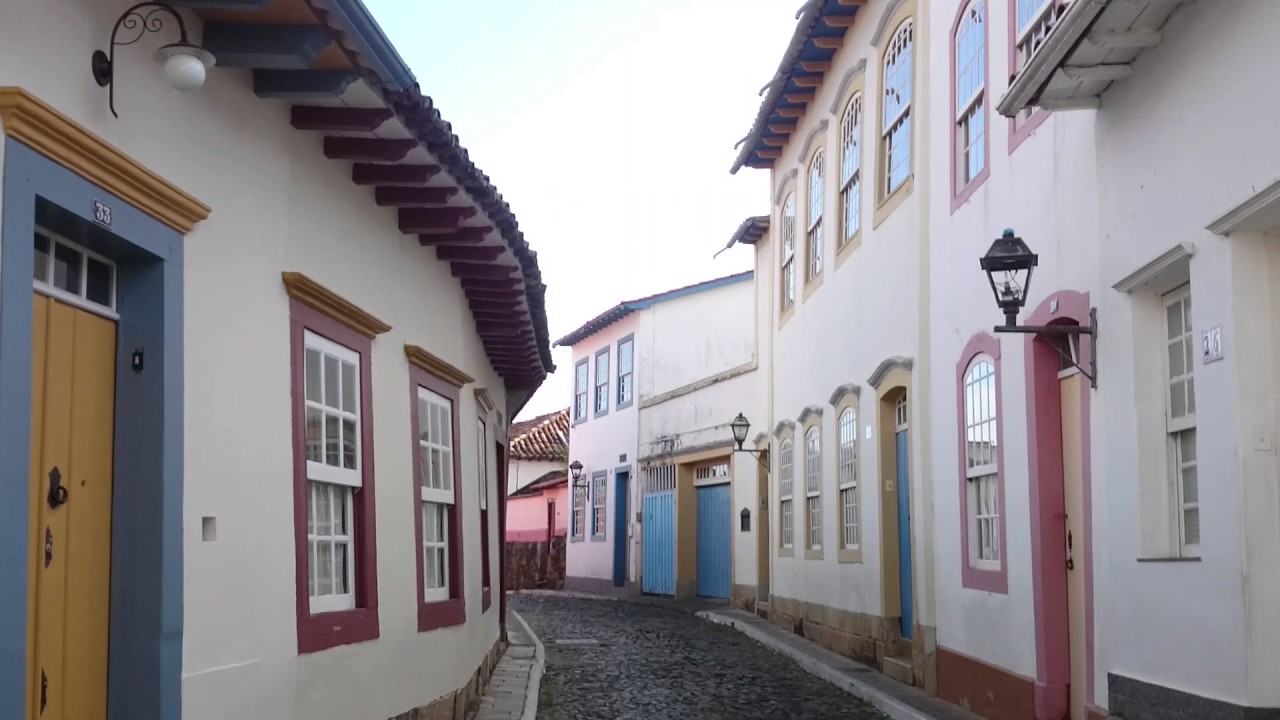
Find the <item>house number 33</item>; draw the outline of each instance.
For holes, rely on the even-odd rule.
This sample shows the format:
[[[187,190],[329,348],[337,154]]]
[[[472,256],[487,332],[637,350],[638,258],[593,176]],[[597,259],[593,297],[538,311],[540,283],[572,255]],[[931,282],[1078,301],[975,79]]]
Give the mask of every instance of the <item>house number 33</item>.
[[[94,199],[92,202],[92,215],[95,222],[106,227],[111,227],[112,223],[112,211],[109,206],[98,200]]]

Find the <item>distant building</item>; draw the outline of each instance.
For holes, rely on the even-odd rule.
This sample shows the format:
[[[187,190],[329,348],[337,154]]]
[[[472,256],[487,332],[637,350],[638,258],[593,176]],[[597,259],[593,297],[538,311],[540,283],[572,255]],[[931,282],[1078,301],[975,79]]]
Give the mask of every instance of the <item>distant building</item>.
[[[542,542],[567,532],[568,509],[567,504],[567,461],[569,437],[569,410],[565,409],[513,424],[509,432],[508,503],[504,535],[507,541]]]

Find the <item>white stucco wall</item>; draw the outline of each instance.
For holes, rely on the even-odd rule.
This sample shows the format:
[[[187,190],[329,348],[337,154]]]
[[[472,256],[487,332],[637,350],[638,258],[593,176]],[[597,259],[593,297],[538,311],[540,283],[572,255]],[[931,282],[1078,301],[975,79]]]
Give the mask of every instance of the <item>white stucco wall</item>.
[[[570,538],[566,553],[566,576],[572,578],[612,579],[613,575],[614,544],[619,530],[615,525],[615,473],[620,470],[631,470],[633,480],[629,484],[631,499],[630,507],[634,508],[637,447],[637,401],[620,411],[616,406],[617,346],[619,340],[629,335],[637,335],[633,348],[637,376],[646,345],[638,337],[638,317],[632,314],[573,346],[573,363],[566,369],[572,377],[578,362],[586,358],[589,369],[588,406],[587,420],[575,422],[571,413],[569,459],[583,464],[582,479],[589,484],[593,473],[607,471],[606,532],[603,540],[591,538],[590,518],[591,497],[588,491],[585,532],[581,541]],[[610,401],[608,413],[598,418],[594,412],[595,354],[606,347],[610,348]],[[621,529],[628,544],[628,566],[634,566],[631,527]],[[628,578],[635,578],[634,567],[629,567]],[[574,491],[570,488],[569,501],[572,507]],[[629,525],[634,525],[634,511],[631,511]],[[570,404],[572,414],[573,399],[571,395]]]
[[[508,463],[508,494],[528,485],[548,473],[556,471],[566,472],[566,462],[554,461],[520,460],[513,460]]]
[[[470,387],[487,387],[501,408],[506,395],[484,356],[462,293],[447,266],[398,230],[394,211],[376,208],[369,194],[351,184],[349,164],[324,159],[320,134],[299,133],[289,125],[289,103],[258,100],[253,94],[248,70],[214,69],[200,92],[182,96],[164,83],[147,43],[116,53],[118,120],[108,113],[106,91],[94,83],[88,69],[88,53],[106,42],[111,25],[128,3],[61,0],[53,3],[6,3],[0,28],[0,82],[22,86],[214,209],[185,243],[185,431],[183,717],[192,720],[238,717],[333,719],[390,717],[422,705],[465,684],[498,636],[497,605],[481,614],[480,531],[476,500],[476,406]],[[280,272],[301,271],[393,326],[373,342],[372,369],[380,639],[298,657],[296,640],[289,325],[289,307]],[[414,520],[405,342],[419,344],[478,378],[461,393],[460,411],[467,624],[426,633],[417,632]],[[201,542],[202,517],[217,518],[217,541]],[[501,537],[494,521],[489,542],[495,549]],[[75,50],[49,53],[51,44]]]
[[[637,337],[651,350],[640,355],[639,399],[643,402],[751,363],[754,355],[754,318],[752,302],[753,293],[752,280],[748,278],[658,303],[638,313]],[[724,422],[732,420],[732,413]]]
[[[795,420],[807,405],[822,407],[823,560],[805,560],[801,540],[803,492],[796,494],[796,546],[793,557],[778,556],[778,439],[772,441],[771,513],[773,594],[860,613],[881,614],[881,558],[878,440],[875,391],[867,381],[883,360],[899,355],[919,362],[921,245],[926,227],[923,203],[928,189],[922,181],[928,150],[919,117],[913,123],[913,191],[876,226],[877,152],[869,151],[877,136],[881,75],[879,55],[894,28],[887,27],[879,49],[871,45],[872,35],[891,2],[872,2],[859,11],[860,20],[849,30],[826,78],[772,170],[772,225],[770,241],[757,244],[757,276],[771,308],[767,332],[771,333],[771,407],[768,418],[755,426],[772,434],[779,420]],[[835,389],[850,382],[861,386],[859,419],[862,553],[861,563],[837,563],[838,491],[837,417],[828,400]],[[864,58],[867,66],[860,79],[864,96],[861,244],[845,257],[837,259],[839,122],[850,93],[841,93],[841,80]],[[807,207],[807,167],[814,150],[820,146],[826,154],[824,217],[826,232],[822,283],[805,298],[803,221]],[[932,624],[928,610],[930,546],[925,542],[928,493],[921,491],[924,444],[919,436],[911,442],[913,549],[917,623]],[[782,202],[790,191],[797,194],[797,295],[793,314],[779,327],[781,283],[778,275]],[[916,40],[915,113],[924,113],[928,45]],[[927,411],[927,397],[913,372],[912,417],[921,418]],[[915,36],[920,39],[928,26],[928,3],[919,3]],[[797,489],[803,490],[803,453],[797,444],[795,479]],[[803,158],[805,140],[825,121]]]
[[[1112,283],[1180,242],[1192,242],[1196,251],[1190,262],[1193,330],[1221,324],[1225,359],[1207,366],[1195,359],[1197,438],[1201,501],[1201,562],[1141,563],[1138,482],[1142,462],[1135,429],[1142,409],[1133,402],[1144,374],[1131,367],[1135,349],[1132,302],[1118,292],[1103,293],[1098,313],[1114,330],[1100,346],[1100,361],[1112,376],[1102,408],[1110,423],[1104,461],[1110,470],[1109,572],[1113,595],[1108,623],[1112,669],[1123,675],[1233,702],[1267,706],[1280,706],[1280,656],[1275,599],[1280,593],[1280,502],[1277,498],[1275,362],[1276,238],[1218,237],[1202,228],[1280,177],[1280,149],[1273,141],[1279,96],[1270,67],[1280,7],[1268,1],[1187,4],[1162,28],[1162,43],[1135,62],[1132,76],[1103,94],[1097,129],[1103,241],[1100,265]]]

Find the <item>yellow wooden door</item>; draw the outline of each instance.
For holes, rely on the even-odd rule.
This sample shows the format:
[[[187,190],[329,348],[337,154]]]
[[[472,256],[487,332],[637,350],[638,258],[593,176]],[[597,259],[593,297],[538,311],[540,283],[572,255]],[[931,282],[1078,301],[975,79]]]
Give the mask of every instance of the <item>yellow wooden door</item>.
[[[1086,646],[1086,595],[1084,553],[1083,452],[1081,416],[1081,376],[1077,371],[1060,378],[1060,395],[1064,494],[1066,518],[1066,537],[1068,565],[1067,577],[1070,668],[1070,682],[1069,691],[1071,720],[1085,720],[1088,684]]]
[[[31,553],[29,574],[28,649],[28,713],[30,720],[106,720],[113,463],[116,322],[37,294],[34,298],[31,448]]]

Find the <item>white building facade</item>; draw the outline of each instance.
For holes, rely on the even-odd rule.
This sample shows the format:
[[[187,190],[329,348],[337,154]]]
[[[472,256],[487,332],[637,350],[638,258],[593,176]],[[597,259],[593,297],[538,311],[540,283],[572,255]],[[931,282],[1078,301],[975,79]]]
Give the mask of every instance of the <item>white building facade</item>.
[[[334,720],[450,714],[474,697],[502,649],[501,524],[507,423],[552,369],[537,266],[506,205],[473,165],[360,2],[283,2],[218,13],[217,2],[177,2],[176,14],[124,15],[132,2],[4,3],[0,40],[3,203],[0,219],[0,427],[4,563],[27,581],[7,582],[0,595],[0,717],[48,720],[197,720],[229,717]],[[106,47],[117,19],[143,33],[136,45],[116,45],[112,71],[90,75],[90,52]],[[158,71],[152,53],[183,35],[217,57],[213,68],[191,55]],[[490,328],[487,302],[503,306],[505,341]]]

